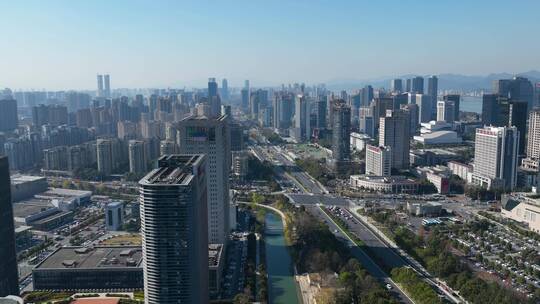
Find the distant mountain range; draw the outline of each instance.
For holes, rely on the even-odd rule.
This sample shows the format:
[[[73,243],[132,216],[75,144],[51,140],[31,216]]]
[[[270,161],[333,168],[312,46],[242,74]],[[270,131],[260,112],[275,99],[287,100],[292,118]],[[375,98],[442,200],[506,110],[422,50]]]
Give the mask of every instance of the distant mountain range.
[[[483,76],[475,76],[456,74],[440,74],[436,76],[439,78],[438,85],[439,90],[461,90],[465,91],[480,90],[484,90],[491,91],[493,80],[500,79],[507,79],[516,76],[522,76],[527,78],[534,83],[540,81],[540,71],[534,70],[517,74],[503,73],[495,73]],[[328,81],[326,84],[329,89],[336,90],[348,90],[361,88],[366,85],[371,85],[375,88],[390,88],[390,81],[395,78],[399,78],[403,79],[403,84],[405,87],[405,79],[417,76],[413,74],[409,74],[395,77],[384,77],[366,80],[346,79],[336,79]],[[425,81],[424,86],[427,87],[427,81]],[[425,77],[429,77],[431,75],[422,75]]]

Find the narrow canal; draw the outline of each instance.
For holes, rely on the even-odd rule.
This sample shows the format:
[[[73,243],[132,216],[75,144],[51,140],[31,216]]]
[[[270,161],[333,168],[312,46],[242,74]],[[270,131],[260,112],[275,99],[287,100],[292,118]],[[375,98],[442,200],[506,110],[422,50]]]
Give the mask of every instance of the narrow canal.
[[[268,212],[265,217],[266,228],[265,235],[266,261],[268,276],[268,282],[269,300],[270,304],[279,304],[284,303],[299,304],[297,296],[296,283],[294,279],[294,272],[291,258],[289,254],[284,236],[284,231],[283,224],[279,215],[272,212]]]

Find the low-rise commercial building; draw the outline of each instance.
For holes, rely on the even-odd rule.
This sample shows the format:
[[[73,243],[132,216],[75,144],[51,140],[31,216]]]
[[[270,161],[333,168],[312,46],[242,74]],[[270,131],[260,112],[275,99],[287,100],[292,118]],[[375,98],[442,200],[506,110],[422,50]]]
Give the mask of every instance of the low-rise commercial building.
[[[106,291],[143,290],[142,246],[97,246],[92,248],[76,246],[78,247],[61,247],[50,255],[33,269],[32,274],[35,290],[51,290],[58,291],[62,290],[77,291],[101,290]],[[210,292],[219,292],[224,263],[223,244],[209,244],[209,262]]]
[[[409,154],[410,156],[410,161],[411,165],[416,166],[432,166],[437,165],[444,164],[452,160],[456,160],[460,158],[460,154],[444,149],[435,149],[421,149],[411,150]]]
[[[403,176],[389,176],[385,177],[383,176],[365,175],[352,175],[350,178],[350,184],[352,189],[359,190],[364,190],[388,193],[415,193],[418,191],[419,185],[416,181],[410,179]]]
[[[425,133],[421,135],[412,137],[415,141],[425,145],[450,145],[461,144],[462,140],[455,131],[442,130],[444,131],[436,131],[428,133]]]
[[[430,172],[429,171],[426,175],[427,180],[433,184],[437,189],[438,193],[442,194],[446,194],[449,193],[450,188],[449,177],[446,175],[438,173]]]
[[[141,266],[142,258],[142,251],[140,246],[112,246],[110,247],[96,247],[92,248],[78,247],[63,247],[58,249],[35,267],[32,273],[34,290],[70,290],[74,291],[95,290],[103,290],[110,291],[143,289],[143,271]]]
[[[457,161],[449,161],[447,164],[448,168],[451,170],[452,174],[459,176],[460,178],[464,180],[468,180],[469,179],[469,175],[472,173],[473,169],[472,165],[462,163]]]
[[[450,188],[449,177],[451,172],[448,167],[438,165],[433,167],[418,167],[413,170],[413,173],[418,177],[425,178],[434,185],[437,189],[438,193],[445,194],[449,193]]]
[[[11,187],[12,201],[17,202],[24,199],[30,198],[36,194],[47,191],[48,186],[47,181],[45,177],[39,176],[21,175],[17,174],[10,177],[11,183]]]
[[[73,210],[78,207],[88,205],[91,201],[92,192],[90,191],[79,190],[59,188],[51,188],[46,191],[35,195],[34,197],[40,199],[48,200],[52,202],[55,206],[64,211]]]
[[[414,203],[408,202],[407,205],[407,210],[410,214],[418,216],[437,216],[441,214],[442,210],[442,206],[440,203],[434,202],[418,203]]]

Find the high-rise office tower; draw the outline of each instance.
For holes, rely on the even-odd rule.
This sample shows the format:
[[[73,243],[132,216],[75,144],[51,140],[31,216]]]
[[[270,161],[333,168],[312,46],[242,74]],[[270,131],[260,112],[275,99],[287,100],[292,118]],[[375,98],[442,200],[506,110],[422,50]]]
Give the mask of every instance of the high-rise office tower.
[[[452,102],[453,103],[454,111],[454,117],[455,121],[459,121],[460,119],[460,114],[459,116],[460,108],[460,95],[458,94],[448,94],[443,96],[443,100],[448,102]]]
[[[419,109],[418,105],[414,104],[405,104],[407,105],[403,105],[399,108],[407,112],[410,118],[410,135],[412,135],[416,134],[418,128],[419,122]]]
[[[528,105],[527,103],[522,101],[517,100],[515,101],[510,101],[508,109],[508,123],[506,126],[510,127],[515,126],[519,133],[519,140],[518,151],[519,155],[524,155],[526,151],[526,145],[527,123],[527,119],[528,113],[527,109]]]
[[[228,82],[226,78],[222,79],[221,97],[226,101],[228,101],[229,97]]]
[[[493,93],[515,100],[526,102],[528,105],[528,110],[532,109],[534,105],[534,89],[532,84],[527,78],[521,77],[515,77],[512,79],[505,79],[495,80],[493,83]]]
[[[369,106],[364,106],[366,107],[360,107],[359,110],[359,131],[373,138],[375,137],[375,126],[373,114],[373,108]]]
[[[208,168],[205,155],[167,155],[160,158],[158,162],[158,167],[147,174],[144,178],[139,181],[140,189],[140,203],[145,303],[151,304],[204,303],[209,303],[209,285],[207,210],[207,181]]]
[[[365,163],[366,167],[365,172],[366,175],[387,176],[391,176],[392,160],[392,155],[390,147],[379,147],[371,145],[366,145]]]
[[[97,154],[97,163],[98,171],[106,175],[110,175],[113,170],[113,151],[112,144],[111,140],[107,139],[98,139],[96,144]]]
[[[276,130],[280,130],[281,124],[280,113],[282,110],[281,106],[282,106],[281,96],[280,95],[282,94],[275,94],[273,99],[272,102],[273,114],[272,123],[272,127]]]
[[[411,92],[414,93],[419,94],[423,94],[424,92],[424,78],[420,76],[416,76],[418,77],[414,77],[411,81]]]
[[[145,142],[136,140],[130,140],[128,148],[129,160],[129,167],[131,173],[145,173],[147,170],[148,160],[148,156],[146,151]]]
[[[273,107],[273,120],[274,128],[281,132],[285,132],[291,127],[292,123],[293,116],[294,110],[294,95],[284,92],[279,92],[274,95],[272,109]]]
[[[348,170],[350,158],[350,143],[351,121],[351,108],[346,104],[344,100],[340,100],[333,108],[334,114],[334,121],[332,136],[332,160],[335,171],[342,173]]]
[[[527,157],[535,159],[540,159],[540,109],[538,108],[529,113],[529,127],[528,132],[527,153]]]
[[[231,143],[230,147],[231,151],[240,151],[244,150],[244,138],[243,129],[241,125],[237,123],[232,123],[229,125],[230,129],[231,139]]]
[[[208,185],[208,230],[210,243],[226,244],[229,232],[229,173],[231,160],[230,139],[230,133],[229,124],[226,117],[222,116],[214,119],[199,117],[189,117],[184,119],[178,123],[178,128],[179,152],[183,154],[206,154],[207,158],[207,164],[206,169]]]
[[[494,124],[495,125],[499,124],[498,111],[499,113],[499,99],[506,98],[501,96],[497,94],[483,94],[482,99],[482,114],[481,118],[483,123],[486,125],[490,125]]]
[[[245,88],[244,87],[241,91],[241,105],[243,109],[249,110],[250,100],[250,94],[249,89]]]
[[[374,97],[374,94],[373,87],[369,85],[368,85],[364,87],[361,92],[361,105],[364,106],[369,106],[372,101]]]
[[[395,93],[399,93],[403,92],[403,90],[402,79],[393,79],[391,82],[391,91]]]
[[[327,96],[320,96],[318,101],[317,104],[317,127],[320,129],[326,129],[327,125],[327,113],[328,109],[327,102]]]
[[[216,81],[215,78],[209,78],[208,83],[208,96],[209,98],[213,97],[218,96],[218,86]]]
[[[292,134],[294,138],[297,142],[302,142],[307,141],[311,138],[310,119],[309,120],[310,113],[310,109],[309,102],[306,96],[302,95],[297,95],[295,99],[295,108],[294,125]]]
[[[487,126],[476,130],[474,170],[472,177],[472,183],[489,188],[496,188],[500,187],[511,190],[516,186],[517,174],[518,156],[519,132],[516,127],[499,127]]]
[[[519,100],[515,100],[495,94],[484,94],[483,99],[482,120],[485,125],[490,125],[502,127],[503,126],[516,126],[520,133],[519,154],[525,154],[525,141],[527,114],[527,109],[528,105],[526,102]]]
[[[0,297],[11,295],[19,295],[19,290],[17,260],[15,244],[15,233],[13,211],[11,199],[11,188],[9,166],[8,159],[4,156],[0,156],[0,275]]]
[[[97,77],[97,97],[104,97],[104,90],[103,75],[98,74]]]
[[[432,112],[431,99],[428,95],[420,94],[411,94],[410,98],[411,98],[412,103],[417,105],[418,107],[418,120],[419,118],[418,124],[423,123],[429,122],[431,120]]]
[[[249,80],[245,80],[244,83],[244,88],[248,90],[250,89],[250,82]]]
[[[259,113],[268,106],[268,91],[262,90],[260,89],[250,93],[249,104],[250,114],[252,118],[252,119],[257,120],[259,119]]]
[[[107,73],[105,76],[104,74],[104,97],[109,98],[111,97],[110,81],[110,77]]]
[[[528,130],[527,143],[527,157],[522,160],[522,167],[526,169],[532,170],[540,173],[540,107],[532,110],[529,114]],[[540,186],[540,183],[537,185]]]
[[[395,94],[390,97],[393,99],[393,108],[391,109],[400,109],[401,107],[402,106],[408,104],[408,94],[406,93],[403,93],[399,94]]]
[[[406,79],[406,84],[405,91],[407,92],[411,92],[412,86],[412,79]]]
[[[374,120],[373,119],[374,125],[374,132],[377,132],[379,129],[380,118],[386,116],[387,109],[388,110],[393,110],[394,108],[394,102],[393,98],[389,97],[383,97],[381,98],[377,97],[379,98],[374,98],[371,102],[370,107],[372,108],[372,112]]]
[[[14,99],[4,99],[0,101],[0,132],[11,131],[18,127],[18,122],[17,101]]]
[[[452,123],[456,120],[454,116],[455,113],[454,104],[452,101],[439,100],[437,103],[437,121],[443,121],[445,122]]]
[[[216,117],[220,116],[221,108],[221,101],[220,97],[218,93],[218,86],[216,81],[215,78],[209,78],[208,83],[208,100],[210,107],[210,112],[212,117]]]
[[[396,110],[390,111],[389,109],[385,117],[380,118],[379,141],[379,145],[382,146],[390,147],[392,152],[392,168],[399,169],[407,169],[409,166],[410,140],[410,118],[407,112],[403,110]]]
[[[431,99],[432,113],[432,119],[436,118],[437,110],[437,104],[438,84],[438,80],[437,76],[433,75],[428,78],[428,83],[427,94],[430,98]]]

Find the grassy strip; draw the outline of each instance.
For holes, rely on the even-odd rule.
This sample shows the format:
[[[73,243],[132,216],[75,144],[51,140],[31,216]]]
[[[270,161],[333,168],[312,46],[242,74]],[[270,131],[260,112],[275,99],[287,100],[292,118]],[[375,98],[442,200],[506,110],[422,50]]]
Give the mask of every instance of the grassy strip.
[[[407,291],[407,294],[413,298],[413,300],[419,304],[423,304],[442,303],[441,299],[438,296],[434,289],[414,272],[411,268],[405,267],[396,268],[391,271],[391,276],[394,281],[400,285],[400,287]]]
[[[357,235],[351,232],[350,231],[348,225],[340,218],[335,216],[333,213],[330,212],[323,207],[321,209],[342,229],[348,237],[352,239],[355,244],[360,247],[366,247],[366,244],[356,236]]]

